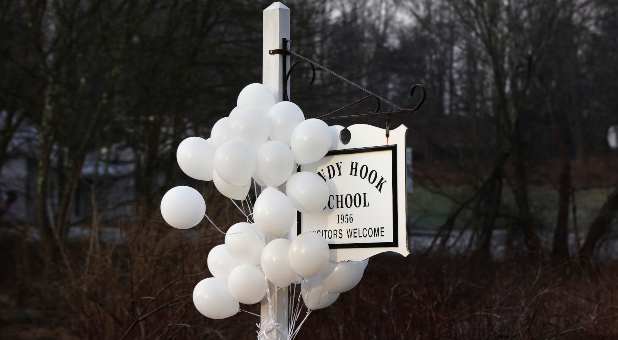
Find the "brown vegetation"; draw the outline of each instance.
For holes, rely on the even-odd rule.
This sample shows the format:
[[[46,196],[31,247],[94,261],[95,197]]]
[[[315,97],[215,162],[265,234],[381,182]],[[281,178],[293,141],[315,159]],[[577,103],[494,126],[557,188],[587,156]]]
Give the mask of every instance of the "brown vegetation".
[[[618,337],[618,267],[614,264],[603,265],[590,272],[572,264],[556,266],[513,259],[499,262],[435,255],[429,257],[416,255],[405,258],[385,253],[372,260],[360,286],[345,294],[330,308],[312,313],[300,334],[300,339],[607,339]],[[87,241],[72,243],[69,249],[75,272],[70,276],[65,268],[42,268],[38,243],[17,238],[3,242],[3,267],[8,274],[2,281],[0,339],[255,339],[256,316],[243,313],[227,320],[209,320],[199,315],[192,305],[190,294],[194,283],[209,275],[205,262],[207,251],[223,237],[204,224],[195,231],[175,231],[157,221],[147,224],[121,227],[131,246],[98,244],[94,247]],[[257,312],[256,306],[245,306],[250,311]]]

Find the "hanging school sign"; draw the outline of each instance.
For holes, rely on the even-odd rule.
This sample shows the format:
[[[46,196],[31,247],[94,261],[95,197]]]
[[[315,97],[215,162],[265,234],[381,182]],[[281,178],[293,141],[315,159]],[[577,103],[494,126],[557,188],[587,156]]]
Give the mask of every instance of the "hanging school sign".
[[[301,167],[301,171],[312,171],[322,177],[330,187],[330,195],[326,206],[322,212],[311,214],[298,214],[297,225],[297,233],[313,231],[323,236],[329,243],[338,261],[349,260],[362,260],[379,253],[390,251],[405,255],[409,255],[406,226],[406,208],[405,137],[407,128],[402,125],[386,134],[386,130],[363,124],[348,126],[351,136],[350,140],[346,145],[339,140],[337,148],[329,153],[319,162]]]

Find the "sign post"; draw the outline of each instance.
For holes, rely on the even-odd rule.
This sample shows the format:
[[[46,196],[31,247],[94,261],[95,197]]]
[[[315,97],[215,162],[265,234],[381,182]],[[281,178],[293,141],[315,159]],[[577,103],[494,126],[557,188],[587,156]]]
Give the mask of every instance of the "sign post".
[[[284,86],[283,77],[283,58],[290,58],[286,55],[269,54],[269,50],[280,49],[283,39],[290,39],[290,9],[280,2],[274,2],[263,11],[263,60],[262,81],[275,95],[278,102],[283,99]],[[258,340],[286,340],[288,333],[288,288],[278,288],[269,281],[267,295],[261,303],[261,313],[260,330]],[[289,83],[287,91],[289,93]]]
[[[359,261],[384,252],[395,252],[405,256],[409,255],[406,225],[406,156],[405,141],[407,128],[403,125],[393,130],[387,130],[364,124],[358,124],[347,127],[351,137],[347,143],[340,141],[321,161],[300,167],[302,171],[311,171],[321,176],[331,189],[326,210],[313,214],[298,214],[297,224],[291,227],[293,235],[312,231],[319,233],[327,240],[336,261]],[[271,50],[285,49],[283,41],[290,41],[290,9],[279,2],[275,2],[263,11],[263,82],[275,95],[278,101],[283,100],[285,92],[289,95],[289,82],[284,79],[289,67],[289,54],[270,54]],[[288,340],[289,327],[288,302],[288,288],[278,288],[269,281],[267,295],[261,303],[261,320],[258,340]]]

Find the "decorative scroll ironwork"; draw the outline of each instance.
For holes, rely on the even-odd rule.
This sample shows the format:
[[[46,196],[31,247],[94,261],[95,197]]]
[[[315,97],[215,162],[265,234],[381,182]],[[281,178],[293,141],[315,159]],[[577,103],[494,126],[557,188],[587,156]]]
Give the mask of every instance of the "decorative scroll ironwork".
[[[402,107],[386,98],[372,91],[319,63],[288,48],[288,40],[284,38],[282,41],[282,48],[268,51],[271,54],[281,54],[284,59],[283,68],[288,71],[283,73],[283,81],[284,85],[283,92],[283,96],[284,100],[289,100],[287,89],[287,85],[292,73],[300,63],[306,63],[311,66],[312,74],[310,84],[314,84],[317,68],[344,82],[366,93],[368,95],[353,102],[344,105],[336,109],[316,116],[316,118],[327,120],[342,120],[362,117],[379,116],[381,115],[386,116],[387,132],[388,136],[389,123],[391,115],[416,112],[421,108],[426,99],[426,91],[423,84],[413,84],[410,88],[409,94],[412,99],[419,90],[421,96],[413,107]],[[376,106],[373,112],[368,112],[345,115],[340,114],[346,110],[372,98],[376,100]],[[287,56],[291,55],[299,59],[287,70]],[[392,109],[388,111],[381,111],[383,103],[388,104]]]

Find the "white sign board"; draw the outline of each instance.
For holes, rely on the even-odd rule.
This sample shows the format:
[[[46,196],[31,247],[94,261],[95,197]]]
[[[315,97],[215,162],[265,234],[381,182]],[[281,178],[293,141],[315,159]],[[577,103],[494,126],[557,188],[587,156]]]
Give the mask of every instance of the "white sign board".
[[[350,260],[362,260],[379,253],[390,251],[399,253],[405,256],[409,254],[406,225],[406,162],[405,137],[407,128],[402,125],[390,131],[387,139],[385,130],[369,125],[360,124],[347,127],[351,134],[351,141],[344,145],[339,139],[337,148],[326,155],[321,161],[301,167],[301,171],[311,171],[321,176],[327,183],[331,190],[327,205],[322,212],[310,214],[298,214],[297,227],[297,234],[309,231],[317,232],[328,241],[337,261]]]

